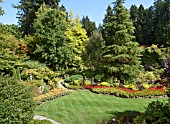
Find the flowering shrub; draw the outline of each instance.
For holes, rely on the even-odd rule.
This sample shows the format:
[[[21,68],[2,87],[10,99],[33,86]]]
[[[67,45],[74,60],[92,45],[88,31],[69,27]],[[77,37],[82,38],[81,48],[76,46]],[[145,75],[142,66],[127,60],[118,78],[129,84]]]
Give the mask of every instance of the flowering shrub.
[[[80,89],[84,89],[84,87],[83,86],[71,85],[64,85],[66,88],[76,90]]]
[[[40,103],[45,102],[56,98],[62,96],[70,94],[70,91],[60,88],[57,88],[53,89],[47,93],[36,97],[35,96],[33,100],[37,102],[37,104],[42,104]]]

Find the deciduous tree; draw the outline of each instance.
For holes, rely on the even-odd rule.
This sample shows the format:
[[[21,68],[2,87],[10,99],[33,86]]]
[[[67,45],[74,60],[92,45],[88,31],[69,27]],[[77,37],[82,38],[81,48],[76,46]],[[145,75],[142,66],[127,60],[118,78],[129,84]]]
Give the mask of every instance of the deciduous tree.
[[[68,19],[68,27],[66,33],[65,33],[67,38],[67,42],[69,46],[73,52],[75,56],[74,55],[74,60],[72,64],[71,65],[72,67],[76,67],[77,69],[81,69],[84,67],[82,66],[83,64],[81,55],[82,53],[85,49],[85,44],[88,39],[87,33],[85,29],[83,28],[79,18],[78,15],[75,20],[72,12],[70,12],[70,17]]]
[[[59,70],[64,69],[65,69],[68,67],[69,63],[72,63],[73,57],[73,53],[71,49],[69,47],[66,41],[66,37],[65,34],[67,26],[65,12],[61,11],[58,9],[49,8],[49,7],[44,4],[43,4],[39,10],[36,14],[37,18],[34,23],[35,34],[36,42],[36,47],[34,51],[34,54],[40,62],[44,62],[45,63],[49,66],[53,68],[54,70],[59,69]]]

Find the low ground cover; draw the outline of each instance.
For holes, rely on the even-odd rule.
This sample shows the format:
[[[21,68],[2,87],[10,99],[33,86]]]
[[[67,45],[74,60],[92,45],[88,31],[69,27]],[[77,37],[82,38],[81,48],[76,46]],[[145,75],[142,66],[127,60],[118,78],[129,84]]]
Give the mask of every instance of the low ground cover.
[[[35,112],[35,114],[42,115],[46,117],[50,118],[63,124],[70,124],[74,123],[81,124],[93,124],[101,121],[105,118],[111,118],[119,112],[130,111],[135,111],[144,112],[146,106],[151,102],[157,100],[163,101],[165,98],[160,99],[156,98],[148,99],[129,99],[121,98],[113,96],[99,94],[95,94],[89,91],[74,91],[69,95],[62,97],[56,99],[45,103],[41,105],[36,107]]]

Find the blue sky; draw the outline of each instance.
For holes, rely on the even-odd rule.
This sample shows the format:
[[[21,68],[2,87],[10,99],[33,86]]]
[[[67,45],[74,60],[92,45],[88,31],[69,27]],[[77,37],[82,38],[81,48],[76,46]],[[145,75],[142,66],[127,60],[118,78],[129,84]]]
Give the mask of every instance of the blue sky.
[[[107,6],[111,3],[115,1],[113,0],[61,0],[60,4],[64,4],[64,5],[69,13],[70,10],[72,10],[75,16],[78,15],[82,18],[84,14],[84,16],[88,15],[90,19],[90,20],[95,21],[97,25],[100,23],[102,23],[102,21],[106,12]],[[12,4],[18,4],[19,0],[3,0],[3,3],[0,3],[0,6],[4,9],[6,14],[2,16],[0,16],[0,23],[9,24],[17,24],[17,20],[18,21],[16,17],[17,11],[17,9],[12,8]],[[146,8],[151,7],[149,6],[153,5],[154,0],[126,0],[124,6],[129,9],[131,5],[135,4],[135,5],[139,6],[141,3]]]

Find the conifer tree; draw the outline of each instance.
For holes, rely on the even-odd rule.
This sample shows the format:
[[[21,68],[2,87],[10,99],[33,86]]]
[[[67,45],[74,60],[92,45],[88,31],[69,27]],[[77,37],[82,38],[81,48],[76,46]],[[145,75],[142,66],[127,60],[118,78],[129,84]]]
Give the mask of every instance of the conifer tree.
[[[169,10],[170,6],[170,0],[156,0],[154,3],[154,11],[155,9],[154,19],[155,35],[155,40],[157,44],[162,45],[170,46],[170,8]]]
[[[89,17],[87,16],[85,17],[83,16],[82,20],[81,20],[83,28],[86,30],[87,34],[87,35],[89,38],[92,34],[95,29],[96,31],[96,26],[95,22],[90,21]]]
[[[20,0],[18,5],[15,5],[14,8],[17,8],[18,12],[17,14],[18,16],[19,22],[18,22],[21,27],[21,30],[25,36],[26,33],[26,35],[31,34],[31,36],[34,32],[33,24],[35,18],[36,20],[36,14],[35,14],[43,3],[48,6],[54,8],[58,8],[59,6],[59,4],[60,0]]]
[[[142,68],[140,60],[141,51],[140,50],[137,42],[133,42],[133,40],[135,37],[133,36],[134,32],[134,28],[135,29],[131,20],[130,19],[130,15],[127,9],[123,6],[124,0],[116,0],[116,2],[114,2],[113,12],[113,16],[111,16],[111,23],[110,21],[104,24],[107,25],[107,29],[113,30],[112,31],[106,38],[106,42],[105,40],[106,46],[104,50],[103,55],[103,56],[105,64],[103,68],[105,72],[106,72],[111,76],[113,76],[117,78],[122,82],[125,80],[131,80],[135,79],[137,75],[138,75]],[[110,37],[109,40],[107,37]]]
[[[110,5],[109,5],[106,11],[106,13],[105,17],[103,21],[103,26],[101,27],[103,27],[101,31],[102,35],[103,38],[106,43],[106,45],[110,45],[109,44],[108,40],[109,42],[112,38],[112,34],[113,32],[112,28],[110,28],[111,23],[112,21],[113,11]]]

